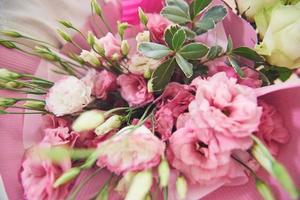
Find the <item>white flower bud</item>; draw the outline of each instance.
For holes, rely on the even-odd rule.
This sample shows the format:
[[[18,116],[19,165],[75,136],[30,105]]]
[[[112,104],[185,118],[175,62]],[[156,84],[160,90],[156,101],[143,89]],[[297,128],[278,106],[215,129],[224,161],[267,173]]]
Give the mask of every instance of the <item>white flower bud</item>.
[[[186,198],[187,190],[188,189],[186,180],[183,176],[179,176],[176,181],[176,189],[178,196],[180,200],[184,200]]]
[[[124,56],[127,56],[130,50],[130,48],[129,44],[127,40],[123,40],[121,44],[121,51]]]
[[[45,108],[45,102],[39,101],[27,101],[22,105],[26,108],[28,108],[36,110],[44,110]]]
[[[83,50],[80,55],[80,59],[81,57],[84,61],[89,63],[94,66],[99,66],[100,64],[99,59],[98,61],[98,56],[96,52],[92,51],[88,52],[90,51]]]
[[[58,34],[66,41],[68,42],[72,42],[72,39],[70,35],[63,31],[59,29],[57,29]]]
[[[17,79],[21,77],[21,75],[17,73],[13,72],[10,71],[4,68],[0,68],[0,78],[15,79]]]
[[[138,33],[136,37],[137,44],[139,44],[143,42],[150,42],[150,32],[148,31],[143,31],[145,32]]]
[[[74,122],[72,126],[72,129],[77,132],[79,132],[93,130],[98,126],[102,124],[105,121],[104,112],[99,110],[91,110],[89,111],[83,112]]]
[[[167,186],[168,186],[169,178],[170,174],[170,170],[169,165],[167,161],[168,160],[163,159],[158,167],[158,173],[159,177],[160,187],[163,188]]]
[[[91,31],[88,31],[87,37],[87,41],[90,46],[93,47],[93,46],[95,42],[95,37]]]
[[[94,47],[96,51],[99,55],[104,56],[105,54],[105,50],[102,43],[101,43],[99,39],[97,39],[96,41],[95,39]]]
[[[132,199],[139,200],[144,200],[151,188],[152,184],[152,175],[151,171],[144,171],[136,174],[133,179],[128,192],[125,198],[125,200],[134,200]]]
[[[143,25],[147,26],[148,20],[148,18],[142,9],[139,7],[138,10],[139,18],[142,24],[145,24]]]
[[[112,130],[115,129],[119,128],[122,124],[122,117],[118,115],[114,115],[109,118],[102,124],[95,129],[95,133],[98,135],[102,135],[106,134]]]

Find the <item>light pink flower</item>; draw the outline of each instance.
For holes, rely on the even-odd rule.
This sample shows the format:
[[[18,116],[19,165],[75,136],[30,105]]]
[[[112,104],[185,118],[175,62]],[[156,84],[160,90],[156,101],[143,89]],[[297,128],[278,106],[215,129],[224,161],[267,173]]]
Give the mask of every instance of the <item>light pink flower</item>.
[[[257,98],[254,89],[236,83],[237,80],[233,78],[228,78],[224,72],[220,72],[207,79],[196,78],[193,82],[193,85],[197,87],[196,98],[189,106],[189,110],[191,117],[199,128],[211,128],[229,138],[247,138],[254,132],[258,130],[260,119],[262,112],[262,108],[257,105]]]
[[[108,93],[117,89],[117,76],[112,73],[106,70],[104,70],[102,71],[96,75],[93,90],[93,94],[99,99],[106,100],[107,98]]]
[[[44,158],[39,157],[36,151],[35,147],[27,153],[23,162],[21,171],[20,175],[24,192],[25,198],[29,200],[64,200],[69,192],[70,184],[66,184],[61,186],[57,188],[53,188],[52,186],[57,178],[61,175],[66,171],[71,168],[71,159],[65,159],[63,163],[59,164],[55,164],[48,160]]]
[[[148,20],[148,22],[147,27],[150,32],[152,41],[155,42],[160,43],[164,43],[164,34],[165,30],[168,26],[172,24],[170,21],[163,17],[159,14],[147,14]]]
[[[146,104],[152,102],[154,98],[152,93],[149,93],[147,89],[146,81],[145,80],[142,76],[138,75],[130,74],[122,74],[117,78],[117,82],[120,87],[121,87],[121,91],[120,92],[122,97],[127,101],[130,106],[141,106]]]
[[[85,106],[89,104],[92,100],[91,94],[92,88],[88,86],[82,81],[73,76],[68,76],[55,83],[48,93],[46,97],[46,106],[47,110],[53,113],[57,116],[61,116],[74,113],[82,110]]]
[[[95,41],[96,44],[102,47],[105,51],[105,56],[109,58],[111,58],[115,55],[118,55],[120,59],[121,57],[121,41],[115,37],[112,33],[108,32],[107,35]]]
[[[278,153],[280,144],[284,144],[288,142],[289,138],[289,134],[287,129],[286,128],[283,123],[283,121],[280,115],[277,111],[276,108],[271,105],[268,104],[263,101],[259,101],[259,105],[263,107],[263,111],[259,127],[259,130],[255,133],[264,143],[268,148],[273,155],[277,155]]]
[[[60,127],[52,129],[49,128],[44,130],[45,134],[44,139],[43,137],[42,143],[50,144],[51,146],[58,145],[63,145],[67,144],[71,147],[73,147],[76,141],[79,136],[79,134],[72,131],[73,132],[70,132],[68,127]]]
[[[173,114],[171,110],[167,108],[161,108],[163,109],[159,109],[155,114],[155,130],[160,136],[163,141],[168,140],[169,137],[171,136],[173,127],[174,127],[175,121]]]
[[[184,127],[179,129],[173,133],[169,140],[168,159],[172,166],[180,172],[186,177],[187,177],[190,183],[193,184],[197,183],[205,185],[209,185],[218,183],[220,181],[226,181],[232,177],[235,177],[232,175],[233,164],[231,158],[231,151],[224,151],[221,149],[221,145],[227,145],[227,144],[217,140],[212,130],[206,129],[199,129],[195,128],[193,124],[188,124]]]
[[[53,115],[49,114],[42,116],[43,122],[42,128],[45,129],[49,128],[52,129],[60,127],[70,127],[72,123],[72,122],[69,118],[65,117],[57,117]]]
[[[154,167],[158,165],[160,161],[160,157],[164,154],[165,144],[156,137],[149,129],[144,126],[142,126],[134,130],[130,129],[125,130],[121,130],[116,136],[110,139],[99,144],[98,148],[100,155],[98,159],[97,165],[100,167],[107,167],[111,171],[117,174],[125,173],[131,171],[135,171],[148,169]]]

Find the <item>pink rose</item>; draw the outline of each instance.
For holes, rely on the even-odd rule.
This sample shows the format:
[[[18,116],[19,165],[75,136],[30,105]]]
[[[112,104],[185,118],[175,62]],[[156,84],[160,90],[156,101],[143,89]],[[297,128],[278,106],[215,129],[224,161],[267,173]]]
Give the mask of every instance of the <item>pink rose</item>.
[[[66,171],[71,168],[71,160],[66,158],[63,163],[59,164],[55,164],[50,161],[45,159],[45,157],[42,158],[38,157],[38,149],[32,148],[25,156],[22,166],[20,175],[25,196],[26,199],[33,200],[62,200],[66,199],[70,188],[70,184],[66,184],[61,186],[57,188],[52,187],[56,179],[60,176]]]
[[[103,142],[98,145],[98,149],[100,153],[97,164],[100,167],[107,167],[111,171],[117,174],[125,173],[131,171],[136,171],[148,169],[154,167],[158,165],[160,161],[160,157],[164,154],[165,144],[156,137],[149,129],[144,126],[142,126],[136,129],[121,130],[117,135],[108,140]]]
[[[130,106],[140,106],[145,105],[148,103],[152,102],[154,98],[152,93],[149,93],[147,89],[146,81],[145,80],[142,76],[138,75],[130,74],[122,74],[117,78],[117,82],[120,87],[121,87],[121,91],[120,92],[122,97],[127,101]]]
[[[148,22],[147,27],[150,32],[152,41],[154,42],[161,43],[161,44],[164,43],[164,33],[167,27],[172,24],[170,21],[163,17],[159,14],[147,14],[148,20]]]
[[[57,116],[61,116],[75,113],[80,111],[87,105],[92,101],[91,93],[93,89],[89,86],[88,86],[81,80],[73,76],[67,76],[54,84],[54,85],[49,91],[46,97],[46,106],[47,110],[53,113]]]
[[[76,141],[79,136],[79,134],[72,131],[73,132],[70,132],[68,127],[60,127],[52,129],[49,128],[44,130],[45,134],[44,139],[43,137],[42,143],[50,144],[51,146],[58,145],[62,145],[67,144],[71,147],[73,147]]]
[[[233,171],[234,169],[234,164],[231,158],[231,151],[225,151],[220,147],[227,145],[226,142],[220,141],[215,138],[215,134],[209,129],[198,129],[194,127],[193,123],[187,123],[185,127],[179,129],[173,133],[169,140],[168,159],[172,166],[184,175],[188,179],[191,184],[197,184],[195,183],[206,185],[216,184],[220,181],[228,181],[236,176]]]
[[[117,89],[117,77],[112,73],[106,70],[104,70],[102,71],[96,75],[93,90],[93,94],[99,99],[106,100],[107,98],[108,93]]]
[[[121,41],[115,37],[112,33],[108,32],[107,35],[95,41],[96,45],[98,45],[102,47],[105,51],[105,56],[111,59],[114,55],[120,56],[118,57],[121,58]]]
[[[260,119],[262,112],[262,108],[257,105],[257,98],[254,89],[249,87],[237,84],[237,80],[233,78],[228,78],[224,72],[220,72],[207,79],[196,78],[193,82],[193,85],[197,88],[195,101],[194,99],[189,106],[189,111],[192,119],[199,128],[211,128],[225,136],[231,138],[243,138],[247,139],[254,132],[258,130]]]
[[[289,135],[288,131],[284,125],[281,117],[277,111],[276,108],[271,105],[268,104],[263,101],[259,101],[259,105],[263,107],[263,111],[259,127],[259,130],[255,133],[264,143],[268,148],[273,155],[277,155],[279,150],[279,145],[287,143],[289,139]]]

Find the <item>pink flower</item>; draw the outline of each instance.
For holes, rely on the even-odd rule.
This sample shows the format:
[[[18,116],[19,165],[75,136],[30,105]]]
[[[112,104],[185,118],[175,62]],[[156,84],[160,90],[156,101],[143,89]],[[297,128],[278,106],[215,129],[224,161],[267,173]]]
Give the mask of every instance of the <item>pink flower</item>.
[[[109,32],[107,35],[95,41],[96,45],[98,45],[102,47],[105,51],[105,56],[111,59],[114,55],[120,56],[118,57],[121,58],[121,41],[116,38],[113,34]]]
[[[60,127],[70,127],[71,123],[72,124],[71,120],[66,117],[57,117],[53,115],[48,114],[43,116],[42,115],[43,121],[43,126],[41,126],[45,129],[49,128],[52,129]]]
[[[231,78],[235,78],[237,79],[237,83],[248,86],[248,87],[257,88],[262,86],[262,82],[260,79],[259,73],[254,70],[247,67],[243,67],[241,68],[244,73],[245,77],[241,77],[236,73],[232,67],[224,65],[220,65],[214,66],[212,65],[209,69],[209,76],[213,76],[215,74],[219,72],[225,72],[228,77]]]
[[[273,155],[277,155],[279,150],[279,145],[287,143],[289,139],[289,135],[288,131],[284,125],[281,117],[277,111],[276,108],[271,105],[268,104],[263,101],[259,101],[259,105],[263,107],[263,111],[259,127],[259,130],[255,133],[264,143],[268,148]]]
[[[217,140],[213,131],[209,129],[198,129],[194,127],[193,123],[189,123],[184,127],[179,129],[170,137],[169,142],[168,157],[169,161],[174,168],[178,170],[186,177],[187,177],[190,183],[193,184],[197,183],[205,185],[209,185],[218,183],[220,181],[228,181],[236,175],[232,175],[233,165],[234,164],[231,159],[231,151],[223,151],[225,150],[220,148],[227,143]]]
[[[165,30],[168,26],[172,24],[170,21],[163,17],[159,14],[147,14],[148,20],[148,22],[147,27],[150,32],[152,41],[155,42],[160,43],[164,43],[164,34]]]
[[[141,76],[132,74],[125,75],[127,74],[122,74],[117,78],[117,82],[118,84],[121,88],[121,96],[127,101],[130,106],[141,106],[146,104],[152,102],[154,98],[152,93],[148,92],[145,79]]]
[[[192,119],[199,128],[211,128],[227,137],[234,139],[244,138],[247,139],[254,132],[258,130],[260,119],[262,112],[262,108],[257,105],[257,98],[253,88],[237,84],[236,83],[236,79],[232,78],[228,78],[224,72],[220,72],[207,79],[196,78],[193,82],[197,89],[195,99],[189,106],[189,111]]]
[[[93,94],[99,99],[106,100],[107,98],[108,93],[117,89],[117,77],[112,73],[106,70],[104,70],[102,71],[96,75],[93,90]]]
[[[134,129],[121,130],[116,136],[98,145],[98,149],[100,153],[97,164],[100,167],[107,167],[111,171],[117,174],[125,173],[131,171],[136,171],[148,169],[154,167],[158,165],[160,161],[160,157],[164,154],[165,144],[156,137],[149,129],[142,125],[140,128]]]
[[[71,168],[71,159],[65,159],[63,163],[59,164],[55,164],[50,161],[45,159],[45,157],[42,158],[38,156],[38,149],[33,148],[27,153],[23,162],[21,171],[20,175],[25,196],[26,199],[33,200],[65,200],[69,192],[70,184],[66,184],[61,186],[57,188],[53,188],[52,186],[57,178],[61,175],[66,171]]]
[[[79,134],[72,131],[73,132],[70,132],[68,127],[60,127],[52,129],[49,128],[44,130],[45,134],[44,139],[43,137],[42,143],[50,144],[51,146],[58,145],[62,145],[67,144],[71,147],[73,147],[76,141],[79,136]]]
[[[175,120],[173,116],[173,114],[171,110],[167,108],[162,108],[155,113],[155,130],[160,136],[163,141],[168,140],[169,137],[171,136],[173,127],[174,127],[175,122],[174,122]]]
[[[57,116],[61,116],[74,113],[82,110],[85,106],[89,104],[92,100],[91,94],[92,88],[88,86],[82,81],[73,76],[68,76],[55,83],[53,87],[49,91],[46,98],[46,106],[47,110],[53,113]]]

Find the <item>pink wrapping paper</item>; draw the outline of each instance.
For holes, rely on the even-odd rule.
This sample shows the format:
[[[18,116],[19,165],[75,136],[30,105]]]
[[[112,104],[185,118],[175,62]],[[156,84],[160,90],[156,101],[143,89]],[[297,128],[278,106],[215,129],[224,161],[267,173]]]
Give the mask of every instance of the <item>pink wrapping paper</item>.
[[[6,115],[0,117],[0,142],[1,150],[0,157],[2,162],[0,164],[0,171],[9,199],[14,200],[23,199],[23,192],[18,178],[18,174],[22,158],[25,148],[37,142],[41,133],[34,118],[39,119],[35,117],[29,118],[23,123],[23,116],[19,115]],[[300,186],[300,163],[299,159],[300,153],[300,139],[299,135],[300,129],[300,124],[296,121],[300,119],[300,83],[294,84],[285,84],[261,88],[256,91],[258,95],[269,103],[275,105],[284,118],[284,121],[290,132],[292,137],[288,145],[283,146],[279,155],[279,160],[282,161],[294,178],[297,185]],[[234,187],[224,187],[206,188],[205,191],[194,187],[189,196],[188,200],[197,200],[200,196],[207,195],[202,199],[209,200],[223,199],[226,200],[246,200],[261,199],[256,190],[252,179],[245,185]],[[45,72],[45,63],[38,69],[44,69],[36,71],[40,62],[39,59],[34,58],[12,51],[0,47],[0,66],[10,69],[33,74],[36,73],[43,76],[48,76]],[[106,180],[108,173],[104,172],[92,180],[79,195],[77,199],[86,199],[92,194],[97,191],[102,182]],[[230,15],[228,20],[223,25],[226,33],[231,35],[238,45],[243,44],[249,46],[254,44],[252,39],[248,40],[249,36],[240,38],[241,34],[237,35],[226,32],[225,28],[234,23],[235,17]],[[284,192],[280,190],[274,181],[261,171],[260,174],[274,186],[278,199],[283,200],[289,200]],[[91,29],[97,32],[97,29],[90,19],[84,28],[86,30]],[[113,12],[112,15],[107,16],[113,24],[120,16]],[[242,23],[239,27],[247,34],[253,34],[252,30],[248,30],[246,26]],[[69,44],[64,47],[63,52],[72,50],[77,51]],[[11,93],[0,91],[0,96],[17,96]],[[87,47],[79,36],[75,36],[82,44],[86,49]],[[171,194],[169,199],[174,200],[176,197]],[[85,176],[90,172],[85,172],[79,179]],[[116,8],[121,11],[121,6]],[[111,9],[110,7],[106,7],[105,9]],[[112,5],[102,5],[106,6]]]

